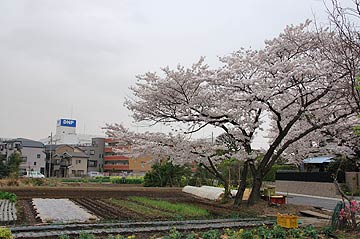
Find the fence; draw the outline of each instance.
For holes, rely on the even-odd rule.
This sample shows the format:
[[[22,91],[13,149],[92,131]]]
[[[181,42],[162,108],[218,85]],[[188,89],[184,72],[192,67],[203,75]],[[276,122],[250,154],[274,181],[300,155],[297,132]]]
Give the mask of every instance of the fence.
[[[330,183],[334,182],[334,176],[332,173],[328,172],[303,172],[291,171],[287,171],[281,172],[283,171],[279,171],[277,172],[276,173],[276,180],[287,181],[291,181],[312,182],[323,182]],[[345,174],[343,173],[339,173],[337,179],[339,183],[345,183]]]

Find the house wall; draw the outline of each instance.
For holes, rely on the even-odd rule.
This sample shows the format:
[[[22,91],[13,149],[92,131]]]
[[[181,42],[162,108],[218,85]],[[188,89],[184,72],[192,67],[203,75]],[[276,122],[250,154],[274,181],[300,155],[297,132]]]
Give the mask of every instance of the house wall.
[[[70,177],[76,177],[83,176],[87,174],[87,158],[81,158],[73,157],[71,160],[71,167],[68,172]]]
[[[44,152],[44,148],[35,148],[25,147],[21,149],[21,153],[22,157],[26,157],[26,162],[21,163],[19,168],[24,170],[27,171],[35,171],[42,172],[43,174],[45,167],[45,161],[46,155]]]
[[[312,182],[292,181],[288,181],[276,180],[276,181],[275,185],[277,193],[278,192],[301,194],[316,196],[329,197],[334,197],[338,196],[336,188],[334,184],[334,183]]]
[[[103,167],[104,161],[103,163],[105,139],[103,138],[94,138],[93,137],[91,146],[78,146],[84,151],[85,151],[88,156],[89,156],[88,167],[87,172],[93,171],[97,171],[99,172],[103,171]]]
[[[138,174],[142,175],[151,170],[151,164],[150,162],[152,158],[148,156],[142,156],[144,157],[130,158],[129,161],[129,169],[133,171],[134,174]]]

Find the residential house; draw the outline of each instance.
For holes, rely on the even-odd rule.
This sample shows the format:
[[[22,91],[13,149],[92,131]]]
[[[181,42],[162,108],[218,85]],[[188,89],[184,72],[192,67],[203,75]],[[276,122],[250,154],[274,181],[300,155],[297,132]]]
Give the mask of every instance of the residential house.
[[[49,154],[48,152],[50,165],[48,165],[50,168],[51,176],[60,177],[81,177],[86,175],[88,171],[88,162],[89,156],[83,150],[78,147],[74,147],[69,145],[49,145]]]
[[[40,172],[44,174],[45,170],[45,160],[46,156],[45,151],[44,153],[45,148],[44,144],[38,141],[22,138],[18,138],[14,139],[0,140],[0,154],[4,155],[7,161],[11,155],[15,152],[20,152],[22,159],[22,161],[19,167],[20,174],[26,174],[26,171],[36,171]]]
[[[98,138],[92,138],[91,141],[92,141],[91,145],[79,145],[78,147],[82,149],[89,157],[88,163],[88,167],[87,171],[90,172],[95,171],[100,172],[104,171],[103,170],[104,159],[103,161],[104,155],[105,139],[100,137]]]

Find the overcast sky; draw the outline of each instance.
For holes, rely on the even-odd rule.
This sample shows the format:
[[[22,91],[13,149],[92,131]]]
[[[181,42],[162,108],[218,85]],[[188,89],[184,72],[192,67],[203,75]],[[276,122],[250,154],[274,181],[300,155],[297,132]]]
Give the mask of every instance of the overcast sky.
[[[326,22],[326,11],[322,0],[237,0],[231,1],[209,0],[184,0],[180,1],[162,0],[107,0],[92,1],[88,0],[30,0],[26,1],[14,0],[0,0],[0,100],[1,104],[0,125],[0,136],[9,138],[20,137],[35,139],[45,138],[55,131],[56,121],[61,118],[75,118],[78,122],[77,133],[102,134],[101,128],[106,123],[121,122],[128,126],[132,125],[130,114],[123,105],[124,97],[132,95],[128,88],[135,83],[135,75],[142,74],[148,71],[158,71],[160,67],[168,66],[173,67],[179,63],[188,66],[204,55],[211,66],[217,66],[217,57],[230,53],[242,47],[261,48],[265,39],[270,39],[278,35],[286,25],[298,24],[315,17],[321,22]]]

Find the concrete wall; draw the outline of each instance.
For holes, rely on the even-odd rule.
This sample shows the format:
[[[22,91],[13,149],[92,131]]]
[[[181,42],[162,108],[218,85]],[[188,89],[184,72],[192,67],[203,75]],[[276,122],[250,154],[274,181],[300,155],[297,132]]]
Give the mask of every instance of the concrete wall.
[[[346,183],[350,190],[353,192],[360,189],[360,172],[347,172],[346,171],[345,176]]]
[[[327,197],[336,197],[337,195],[337,191],[334,184],[332,183],[311,182],[291,181],[287,181],[277,180],[275,185],[276,187],[276,191],[279,192],[292,193],[309,195]]]

